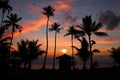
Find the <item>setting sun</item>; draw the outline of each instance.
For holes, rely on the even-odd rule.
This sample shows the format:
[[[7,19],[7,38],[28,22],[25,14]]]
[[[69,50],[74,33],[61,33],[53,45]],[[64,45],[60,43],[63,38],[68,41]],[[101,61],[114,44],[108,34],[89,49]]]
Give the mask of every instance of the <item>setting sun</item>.
[[[64,52],[64,55],[67,51],[67,49],[62,49],[63,50],[61,50],[63,54]]]

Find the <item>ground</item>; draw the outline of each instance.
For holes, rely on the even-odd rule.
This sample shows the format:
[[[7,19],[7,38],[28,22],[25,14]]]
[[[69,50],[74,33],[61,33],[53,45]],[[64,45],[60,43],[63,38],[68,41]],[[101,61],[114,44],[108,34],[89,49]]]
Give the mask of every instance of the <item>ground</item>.
[[[98,69],[88,70],[77,70],[79,69],[73,70],[53,70],[49,69],[43,70],[44,69],[32,70],[16,70],[4,72],[1,73],[1,78],[0,80],[76,80],[80,79],[85,80],[91,79],[89,80],[99,80],[103,79],[103,80],[105,79],[110,80],[108,79],[113,80],[119,80],[120,78],[120,68],[96,68]]]

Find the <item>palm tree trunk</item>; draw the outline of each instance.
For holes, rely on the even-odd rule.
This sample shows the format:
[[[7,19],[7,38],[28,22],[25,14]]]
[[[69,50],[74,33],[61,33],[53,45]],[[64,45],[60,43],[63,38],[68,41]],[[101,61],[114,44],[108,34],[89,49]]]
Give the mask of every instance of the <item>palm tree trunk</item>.
[[[73,64],[73,69],[75,69],[74,60],[74,50],[72,46],[72,52],[73,62],[72,66]],[[71,35],[71,41],[73,47],[73,35]]]
[[[49,20],[49,16],[48,16],[46,29],[46,52],[43,65],[43,69],[45,69],[46,59],[47,59],[48,49],[48,26]]]
[[[13,41],[14,29],[12,27],[12,35],[10,43],[9,52],[10,53],[11,53],[11,49],[10,51],[11,48],[12,42]],[[13,25],[13,27],[14,27],[14,26]]]
[[[87,36],[89,37],[89,43],[90,55],[90,60],[91,62],[90,69],[93,69],[93,62],[92,53],[92,49],[91,40],[91,36]]]
[[[53,69],[55,69],[55,62],[56,50],[56,42],[57,32],[55,30],[55,43],[54,52],[53,63]]]
[[[2,13],[1,25],[2,28],[2,25],[4,17],[4,10]]]

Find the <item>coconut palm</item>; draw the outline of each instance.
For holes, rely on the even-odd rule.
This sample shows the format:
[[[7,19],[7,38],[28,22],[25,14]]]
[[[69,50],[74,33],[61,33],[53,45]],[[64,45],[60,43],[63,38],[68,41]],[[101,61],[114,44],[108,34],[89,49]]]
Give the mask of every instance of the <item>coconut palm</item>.
[[[60,24],[58,23],[54,23],[50,29],[49,27],[49,31],[55,31],[55,38],[54,51],[53,64],[53,69],[55,69],[55,61],[56,49],[56,41],[57,33],[60,33],[61,27],[60,29]]]
[[[120,66],[120,46],[116,48],[112,47],[111,50],[107,50],[112,54],[110,55],[114,60],[115,61],[116,61]]]
[[[8,53],[9,47],[9,42],[8,42],[11,38],[7,36],[4,36],[4,33],[5,29],[6,28],[2,27],[0,29],[0,59],[1,63],[0,64],[1,64],[4,65],[4,61],[8,59],[9,56],[8,55],[9,51]],[[2,63],[3,63],[3,64],[2,64]]]
[[[47,20],[46,31],[46,52],[43,65],[43,69],[45,69],[46,60],[48,52],[48,30],[49,18],[52,16],[54,16],[54,13],[55,9],[49,5],[46,7],[44,7],[42,13],[47,16]]]
[[[11,47],[13,38],[15,30],[18,29],[20,33],[22,29],[22,26],[18,24],[18,21],[20,21],[22,17],[18,17],[17,14],[11,14],[8,16],[7,17],[8,20],[5,20],[2,22],[6,24],[4,26],[8,27],[12,27],[12,35],[10,43],[10,49]]]
[[[27,45],[27,41],[23,40],[21,40],[21,41],[17,43],[17,45],[18,51],[17,49],[18,54],[20,54],[21,61],[23,64],[25,69],[28,62],[28,54]]]
[[[5,13],[8,12],[8,14],[11,10],[12,12],[12,8],[9,4],[9,0],[0,0],[0,8],[2,12],[1,27],[2,27],[2,23],[4,18]]]
[[[86,61],[89,59],[90,55],[90,51],[88,50],[88,46],[89,44],[86,39],[87,38],[82,37],[82,40],[78,39],[79,43],[80,41],[81,47],[82,48],[78,48],[74,46],[72,47],[75,48],[77,50],[77,54],[75,55],[78,55],[80,57],[84,64],[83,65],[83,69],[86,69]],[[101,52],[97,49],[93,49],[92,52],[93,53],[99,53]]]
[[[29,41],[30,40],[27,41],[28,45],[28,53],[29,57],[28,58],[29,64],[28,62],[29,66],[28,68],[31,69],[31,65],[32,61],[36,59],[38,56],[43,54],[45,52],[39,47],[43,44],[38,44],[38,40],[34,41],[35,40]]]
[[[93,64],[92,55],[92,51],[91,53],[92,50],[91,37],[92,34],[94,34],[98,36],[107,36],[107,33],[103,32],[98,32],[98,31],[102,26],[103,25],[99,22],[100,23],[96,23],[96,22],[92,20],[91,15],[89,16],[85,16],[82,20],[83,24],[79,25],[76,26],[81,29],[82,32],[83,30],[84,34],[85,32],[88,37],[89,41],[89,47],[91,62],[91,69],[93,68]]]
[[[25,68],[27,67],[27,63],[28,64],[28,68],[31,69],[31,65],[32,61],[38,57],[38,56],[43,54],[45,52],[39,47],[43,44],[38,44],[38,40],[34,41],[33,39],[32,41],[28,40],[24,41],[26,40],[21,40],[21,42],[16,44],[18,45],[18,50],[19,51],[17,51],[20,56],[21,60],[24,65],[24,69]]]
[[[68,33],[63,36],[66,36],[71,35],[71,46],[73,46],[75,46],[73,44],[74,40],[73,42],[74,36],[78,35],[77,34],[77,31],[74,26],[70,26],[68,30],[67,31]],[[72,48],[72,56],[74,60],[74,51],[73,47]],[[75,68],[74,61],[73,59],[73,68]]]
[[[81,45],[81,48],[80,48],[73,46],[73,49],[74,47],[77,51],[77,52],[76,56],[77,54],[83,62],[84,64],[83,65],[83,69],[86,69],[86,62],[89,58],[90,55],[88,49],[88,42],[87,41],[83,36],[82,40],[79,40]]]

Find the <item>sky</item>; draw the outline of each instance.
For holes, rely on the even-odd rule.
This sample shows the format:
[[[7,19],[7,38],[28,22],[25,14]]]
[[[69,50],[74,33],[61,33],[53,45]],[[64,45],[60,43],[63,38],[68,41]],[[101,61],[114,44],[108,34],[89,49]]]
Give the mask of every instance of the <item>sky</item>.
[[[51,27],[51,23],[52,24],[55,22],[59,23],[64,30],[62,30],[61,29],[60,34],[57,35],[57,53],[56,55],[58,56],[63,54],[64,53],[60,51],[63,49],[65,49],[68,51],[65,53],[71,55],[71,43],[70,36],[68,36],[64,37],[64,36],[67,32],[66,29],[73,25],[78,25],[82,24],[82,18],[86,16],[87,15],[92,15],[92,19],[96,21],[96,22],[100,22],[104,25],[103,26],[99,31],[107,32],[106,33],[110,36],[106,37],[98,37],[94,35],[92,35],[92,39],[96,41],[96,45],[94,45],[94,48],[96,48],[100,50],[102,52],[98,55],[107,55],[109,54],[107,50],[111,49],[111,47],[116,47],[120,46],[120,4],[119,6],[120,0],[10,0],[10,4],[13,8],[13,13],[16,13],[23,19],[18,23],[22,25],[23,29],[21,33],[16,32],[14,35],[13,43],[15,48],[18,41],[19,43],[21,39],[27,40],[25,39],[34,40],[40,39],[39,40],[39,44],[42,44],[41,48],[44,50],[45,50],[46,42],[45,35],[46,23],[47,17],[41,13],[43,11],[43,7],[45,7],[48,5],[52,5],[55,10],[54,16],[52,17],[50,17],[49,28]],[[49,54],[47,55],[52,56],[53,56],[54,46],[54,30],[53,32],[49,32]],[[74,40],[74,45],[80,47],[80,43],[76,40]]]

